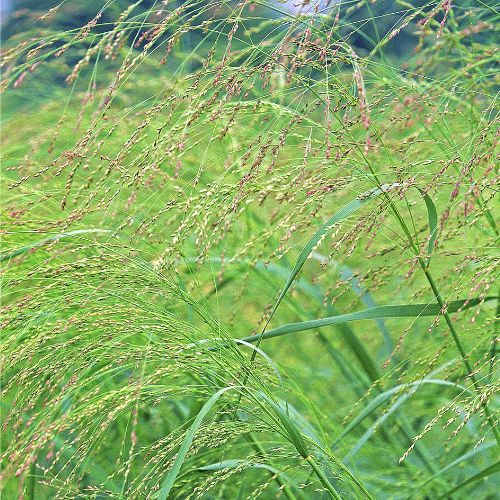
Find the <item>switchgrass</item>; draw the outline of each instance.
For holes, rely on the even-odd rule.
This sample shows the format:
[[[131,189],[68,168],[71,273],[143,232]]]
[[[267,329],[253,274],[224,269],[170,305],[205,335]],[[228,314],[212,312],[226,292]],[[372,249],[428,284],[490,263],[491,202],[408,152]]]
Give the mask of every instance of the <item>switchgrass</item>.
[[[497,119],[494,30],[498,12],[487,2],[386,2],[382,7],[366,2],[343,2],[322,10],[306,5],[297,10],[276,2],[107,2],[84,27],[61,29],[73,3],[64,2],[3,43],[2,222],[2,491],[6,498],[416,498],[494,498],[498,489],[498,373],[496,367],[498,334]],[[398,44],[409,44],[402,62]]]

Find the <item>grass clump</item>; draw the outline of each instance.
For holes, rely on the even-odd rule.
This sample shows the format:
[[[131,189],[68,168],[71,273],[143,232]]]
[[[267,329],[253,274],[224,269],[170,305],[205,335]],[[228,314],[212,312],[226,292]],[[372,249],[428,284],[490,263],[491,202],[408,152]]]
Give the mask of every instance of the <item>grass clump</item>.
[[[498,489],[498,338],[497,115],[494,32],[497,12],[489,2],[342,2],[323,7],[282,2],[107,2],[98,5],[83,22],[73,27],[69,1],[41,12],[23,11],[17,14],[24,24],[3,41],[2,227],[2,490],[7,498],[441,498],[494,498]]]

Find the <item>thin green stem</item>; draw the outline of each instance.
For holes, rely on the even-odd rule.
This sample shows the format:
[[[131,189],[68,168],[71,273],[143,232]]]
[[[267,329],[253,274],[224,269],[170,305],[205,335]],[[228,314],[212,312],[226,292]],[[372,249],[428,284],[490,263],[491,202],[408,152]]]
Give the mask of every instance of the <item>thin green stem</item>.
[[[36,468],[36,456],[35,459],[32,463],[30,467],[29,482],[29,493],[28,498],[31,500],[35,500],[36,478],[35,480]]]
[[[420,265],[425,274],[444,317],[469,376],[477,393],[481,398],[481,388],[476,378],[472,367],[468,359],[465,349],[449,315],[444,307],[445,303],[429,271],[429,263],[424,260],[420,255],[419,249],[416,245],[407,226],[389,195],[384,191],[385,198],[388,202],[391,209],[407,238],[410,245],[418,259]],[[498,445],[500,448],[500,432],[485,400],[480,402],[485,414],[488,422],[492,430]],[[368,167],[380,188],[380,182],[372,166],[368,161]]]
[[[281,477],[279,473],[273,475],[277,483],[283,491],[286,497],[292,500],[298,499],[292,491],[290,487]],[[253,447],[262,459],[266,460],[266,453],[264,449],[260,443],[256,440],[252,433],[248,433],[247,437]]]
[[[493,374],[494,367],[497,349],[498,340],[498,336],[500,312],[500,293],[499,291],[497,302],[496,314],[494,326],[494,332],[491,345],[490,354],[489,372],[488,377],[488,382],[490,382]]]
[[[433,291],[435,298],[441,309],[444,318],[450,331],[456,346],[460,354],[474,388],[481,399],[481,388],[474,373],[473,369],[459,335],[448,313],[445,308],[445,303],[429,270],[423,259],[419,258],[419,262]],[[488,422],[492,430],[498,445],[500,448],[500,432],[493,416],[488,406],[486,401],[481,400],[481,405],[485,413]]]
[[[321,482],[325,487],[329,493],[331,497],[338,500],[342,500],[342,498],[339,494],[335,489],[321,469],[314,460],[311,456],[306,456],[306,460],[310,465]]]

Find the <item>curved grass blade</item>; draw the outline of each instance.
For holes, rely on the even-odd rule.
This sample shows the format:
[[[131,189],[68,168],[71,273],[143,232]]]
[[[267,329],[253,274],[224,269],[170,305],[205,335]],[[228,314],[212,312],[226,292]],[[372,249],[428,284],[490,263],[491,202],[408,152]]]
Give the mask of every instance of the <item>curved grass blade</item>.
[[[91,233],[109,233],[113,231],[101,229],[81,229],[58,234],[30,244],[0,255],[0,262],[6,261],[30,251],[41,247],[64,238],[68,238],[74,236]]]
[[[452,494],[467,486],[476,482],[484,478],[497,473],[500,472],[500,461],[497,462],[481,471],[473,476],[463,481],[453,488],[449,490],[445,493],[438,497],[438,500],[449,497]]]
[[[391,184],[385,184],[367,191],[359,195],[328,219],[312,237],[303,248],[289,276],[274,305],[262,331],[256,340],[258,346],[264,337],[267,327],[276,311],[296,277],[315,248],[323,238],[330,234],[336,224],[346,219],[370,201],[402,185],[401,183],[395,183]],[[434,203],[428,194],[416,187],[424,199],[427,209],[430,235],[428,247],[428,256],[425,265],[428,269],[430,262],[430,256],[434,247],[436,236],[437,238],[437,210]],[[255,352],[252,356],[252,362],[255,356]]]
[[[238,339],[233,340],[236,344],[243,345],[251,349],[261,355],[265,360],[271,367],[275,373],[282,389],[284,393],[285,389],[283,378],[277,366],[271,358],[263,351],[258,347],[244,340]],[[195,348],[199,347],[204,344],[209,343],[217,342],[227,340],[220,337],[212,337],[214,338],[204,339],[200,340],[194,343],[188,344],[185,348]],[[212,347],[207,350],[212,351],[218,350],[218,346],[216,349]]]
[[[324,223],[303,248],[271,312],[268,323],[277,309],[297,275],[300,271],[308,258],[320,241],[330,233],[335,225],[347,218],[373,199],[396,188],[401,187],[401,183],[394,183],[392,184],[385,184],[379,187],[367,191],[358,196],[333,215],[333,216]],[[437,210],[434,203],[428,194],[417,188],[424,199],[428,214],[430,238],[428,248],[428,260],[433,250],[437,233]]]
[[[248,461],[239,459],[231,459],[196,468],[199,472],[216,472],[228,469],[236,468],[241,465],[245,465],[244,469],[251,468],[265,470],[269,472],[273,477],[280,478],[282,484],[288,487],[293,486],[300,498],[304,498],[298,485],[294,483],[290,477],[275,467],[262,463],[249,463]],[[297,498],[297,496],[289,490],[286,497],[293,499]]]
[[[330,494],[330,496],[336,499],[341,499],[340,496],[323,472],[318,466],[308,451],[304,440],[300,432],[281,406],[272,400],[264,394],[261,394],[267,403],[272,407],[285,430],[291,442],[299,453],[311,466],[320,481]]]
[[[241,464],[247,463],[245,460],[235,459],[230,459],[204,466],[198,467],[197,470],[204,472],[219,471],[230,468],[234,468]],[[265,469],[275,474],[280,472],[277,469],[266,464],[254,463],[248,465],[249,467],[256,468]]]
[[[240,386],[233,386],[223,388],[213,395],[210,398],[202,407],[186,435],[172,467],[167,475],[157,496],[158,500],[166,500],[181,468],[196,433],[202,423],[204,418],[222,395],[229,390],[237,388]],[[300,432],[289,417],[281,407],[264,394],[262,394],[263,398],[273,409],[284,428],[291,442],[302,457],[311,463],[312,459],[307,450],[305,442]],[[330,482],[321,474],[318,477],[324,485],[334,497],[336,492]]]
[[[373,381],[380,377],[376,365],[355,333],[347,323],[341,323],[336,325],[338,332],[357,358],[362,369],[368,376]],[[310,296],[322,307],[324,302],[324,293],[318,285],[310,283],[303,279],[295,279],[294,286]],[[288,271],[283,267],[273,264],[266,266],[258,262],[256,268],[271,272],[279,276],[288,275]],[[376,303],[367,290],[361,291],[353,287],[355,294],[362,293],[361,299],[367,307],[375,307]],[[326,306],[326,313],[331,316],[336,315],[336,310],[329,302]],[[326,259],[321,255],[313,252],[311,256],[321,262]],[[341,266],[340,274],[347,269],[354,276],[353,272],[345,266]],[[332,356],[335,358],[338,354],[331,351]],[[322,337],[322,341],[327,342],[326,337]],[[372,302],[365,301],[369,297]],[[346,275],[339,274],[344,279]]]
[[[383,413],[366,431],[352,448],[347,455],[346,458],[352,459],[360,450],[362,448],[375,432],[378,427],[379,427],[401,408],[403,404],[415,394],[421,385],[422,381],[410,384],[410,391],[399,397],[390,408]],[[403,459],[401,457],[398,463],[402,463]]]
[[[166,477],[157,496],[158,500],[166,500],[181,468],[196,433],[202,423],[204,418],[222,395],[229,390],[237,388],[239,386],[231,386],[221,389],[213,395],[210,398],[202,407],[186,435],[182,443],[173,465]]]
[[[264,333],[243,338],[242,340],[248,342],[256,342],[260,339],[264,339],[277,337],[292,333],[314,329],[332,325],[345,323],[353,321],[368,320],[372,320],[382,318],[391,318],[412,317],[414,318],[439,315],[442,311],[438,304],[434,303],[428,304],[416,304],[396,305],[380,306],[359,311],[325,318],[287,324]],[[484,299],[479,298],[458,300],[450,302],[447,307],[447,312],[455,312],[473,307],[485,301],[497,298],[492,296]]]
[[[480,446],[462,455],[458,458],[446,466],[439,470],[436,474],[425,480],[425,481],[418,485],[418,489],[420,492],[422,488],[427,485],[435,479],[456,466],[485,451],[491,448],[496,445],[496,441],[491,441]]]
[[[341,497],[309,452],[304,439],[300,430],[289,416],[283,409],[280,404],[274,401],[264,394],[260,393],[264,400],[272,407],[283,427],[293,445],[299,453],[309,464],[320,481],[332,497],[341,500]],[[345,474],[362,493],[364,498],[372,499],[372,497],[363,485],[339,460],[334,457],[334,461]],[[319,448],[322,448],[315,435],[308,432],[308,438],[312,439]],[[306,426],[306,431],[308,426],[305,420],[296,412],[293,417],[297,418],[300,417],[302,427]]]
[[[400,183],[394,183],[383,185],[379,188],[374,188],[363,193],[347,204],[323,224],[302,249],[276,302],[266,323],[266,328],[296,277],[304,265],[306,261],[314,249],[320,242],[324,238],[332,231],[335,225],[346,219],[369,202],[381,195],[401,185]]]
[[[300,432],[287,414],[278,403],[277,403],[261,392],[261,395],[266,402],[271,406],[284,428],[292,444],[303,458],[307,458],[309,455],[305,442]]]
[[[425,262],[427,267],[429,267],[431,255],[433,251],[435,244],[437,236],[437,225],[438,219],[436,206],[430,196],[422,190],[418,189],[422,196],[426,205],[428,215],[429,231],[430,235],[428,245],[427,257]]]
[[[422,380],[405,384],[401,384],[379,394],[373,399],[370,402],[344,429],[341,434],[335,441],[332,446],[334,446],[349,433],[366,418],[369,416],[386,401],[390,399],[392,395],[401,391],[406,388],[418,387],[424,384],[429,384],[438,385],[457,388],[461,392],[470,392],[468,389],[456,383],[439,379],[424,379]]]

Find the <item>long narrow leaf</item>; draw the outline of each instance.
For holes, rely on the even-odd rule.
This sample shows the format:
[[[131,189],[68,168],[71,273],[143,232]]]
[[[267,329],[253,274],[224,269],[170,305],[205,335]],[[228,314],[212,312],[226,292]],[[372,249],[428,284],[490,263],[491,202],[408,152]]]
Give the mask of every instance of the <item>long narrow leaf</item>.
[[[354,199],[337,212],[323,224],[307,243],[302,250],[273,308],[268,321],[269,322],[298,274],[304,265],[306,261],[314,249],[324,237],[331,233],[336,224],[346,219],[369,202],[386,192],[402,185],[398,183],[382,185],[380,188],[375,188],[365,192]]]
[[[381,318],[393,318],[410,317],[415,318],[429,316],[438,316],[441,312],[440,306],[434,303],[428,304],[416,304],[396,305],[380,306],[359,311],[331,317],[288,324],[268,331],[262,335],[257,335],[246,337],[243,340],[247,342],[257,342],[260,338],[264,339],[276,337],[292,333],[320,328],[326,326],[344,323],[353,321],[370,320]],[[453,301],[448,304],[447,312],[455,312],[476,306],[484,301],[496,299],[496,297],[488,297],[484,299],[466,299]]]
[[[429,231],[430,235],[428,245],[428,252],[427,259],[426,263],[428,268],[430,262],[430,258],[434,248],[437,235],[437,224],[438,220],[437,211],[436,207],[433,201],[428,194],[423,191],[419,189],[422,196],[426,205],[428,215]]]
[[[306,444],[303,438],[301,433],[294,423],[278,403],[275,402],[266,395],[262,393],[260,394],[264,399],[273,409],[277,416],[281,422],[293,445],[302,457],[305,458],[309,456],[309,453],[307,449]]]
[[[232,386],[223,388],[213,395],[210,398],[202,407],[186,435],[182,443],[173,465],[166,477],[158,494],[158,500],[166,500],[181,468],[195,435],[203,420],[208,413],[222,395],[226,392],[237,387],[238,386]]]
[[[383,185],[365,192],[354,199],[337,212],[321,226],[303,248],[273,308],[266,324],[268,324],[279,306],[296,277],[315,248],[323,238],[330,234],[336,224],[346,219],[366,204],[381,195],[401,186],[400,182]],[[430,239],[429,237],[427,264],[428,265],[437,235],[437,210],[434,203],[428,194],[417,188],[424,199],[426,205],[428,216]]]
[[[0,262],[6,261],[18,256],[22,254],[49,244],[58,240],[80,235],[84,234],[95,233],[110,233],[110,230],[96,229],[81,229],[58,234],[30,244],[11,251],[6,253],[0,254]]]
[[[496,442],[492,441],[482,445],[464,454],[441,469],[435,474],[417,486],[418,490],[420,490],[431,482],[438,477],[445,473],[449,470],[477,455],[495,446]]]
[[[500,472],[500,460],[492,465],[484,469],[478,473],[460,483],[456,486],[440,496],[437,500],[448,497],[452,494],[458,491],[464,487],[474,483],[484,478],[496,473]]]
[[[231,468],[235,468],[243,464],[247,467],[262,469],[266,469],[274,474],[278,474],[279,472],[277,469],[266,464],[256,463],[249,463],[244,460],[234,459],[230,459],[204,466],[198,467],[197,470],[204,472],[220,471]]]
[[[268,471],[274,477],[280,477],[283,483],[289,486],[292,486],[295,491],[300,498],[305,498],[302,493],[299,485],[296,484],[288,475],[274,467],[264,463],[252,463],[245,460],[233,459],[227,460],[200,467],[197,470],[201,472],[216,472],[228,469],[233,469],[242,466],[245,471],[248,468],[264,470]],[[290,498],[296,498],[295,495]]]
[[[456,388],[461,392],[471,392],[466,388],[453,382],[439,379],[424,379],[422,380],[405,384],[401,384],[379,394],[372,400],[369,403],[344,429],[341,434],[333,444],[334,445],[337,443],[386,401],[390,399],[394,393],[398,393],[407,388],[417,387],[417,388],[424,384],[429,384],[438,385]]]

